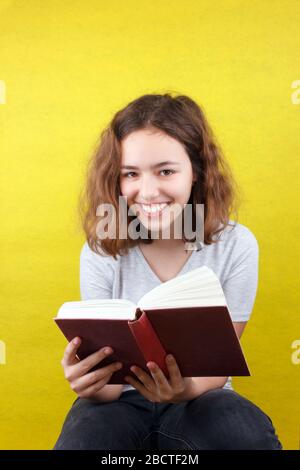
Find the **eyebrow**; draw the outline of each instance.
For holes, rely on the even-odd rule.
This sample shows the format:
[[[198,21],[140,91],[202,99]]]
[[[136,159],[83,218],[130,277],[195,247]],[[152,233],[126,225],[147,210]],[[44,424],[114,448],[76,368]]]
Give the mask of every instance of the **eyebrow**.
[[[164,161],[157,164],[151,166],[151,169],[157,168],[162,166],[170,164],[175,165],[173,164],[178,165],[179,163],[180,162],[170,161]],[[136,166],[128,165],[124,165],[120,167],[122,168],[120,169],[138,169],[138,167]]]

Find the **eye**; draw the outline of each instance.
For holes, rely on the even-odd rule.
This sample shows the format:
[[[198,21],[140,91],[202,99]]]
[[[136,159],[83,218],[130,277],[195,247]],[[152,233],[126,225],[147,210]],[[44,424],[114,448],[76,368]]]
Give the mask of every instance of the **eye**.
[[[169,169],[160,170],[163,172],[164,171],[171,172],[171,174],[174,174],[176,172],[173,170]],[[168,176],[170,175],[165,175]]]
[[[132,171],[130,172],[128,172],[121,175],[124,177],[131,178],[130,174],[131,175],[136,175],[136,173]],[[163,169],[165,170],[161,170],[160,174],[162,172],[171,172],[172,175],[173,173],[174,175],[175,171],[170,169]],[[164,176],[169,176],[170,174],[168,174]]]
[[[128,177],[128,175],[133,174],[135,174],[135,172],[128,172],[126,173],[125,173],[121,176],[126,177]]]

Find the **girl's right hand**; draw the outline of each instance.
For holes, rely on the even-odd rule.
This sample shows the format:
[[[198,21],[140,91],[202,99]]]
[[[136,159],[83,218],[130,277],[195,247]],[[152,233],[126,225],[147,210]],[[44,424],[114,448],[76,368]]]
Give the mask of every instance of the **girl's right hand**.
[[[122,365],[121,363],[115,362],[91,372],[89,370],[114,351],[109,347],[105,347],[81,360],[79,360],[76,356],[77,351],[81,343],[81,339],[77,337],[68,343],[64,353],[64,356],[61,362],[66,380],[70,383],[71,389],[81,398],[93,398],[108,382],[115,371],[121,369]],[[105,354],[105,349],[109,349],[109,354]]]

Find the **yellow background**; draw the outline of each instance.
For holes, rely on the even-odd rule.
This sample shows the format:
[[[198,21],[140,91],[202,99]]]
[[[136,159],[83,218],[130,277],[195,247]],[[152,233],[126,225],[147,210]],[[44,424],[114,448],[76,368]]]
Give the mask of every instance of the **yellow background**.
[[[62,302],[79,299],[79,255],[84,239],[76,217],[76,204],[87,160],[102,129],[118,109],[144,93],[172,91],[190,95],[203,107],[244,194],[239,221],[249,227],[257,238],[260,249],[259,287],[252,317],[241,340],[253,376],[234,380],[235,389],[258,405],[270,416],[286,449],[299,449],[299,379],[300,365],[293,364],[291,343],[300,337],[299,318],[299,194],[295,186],[299,181],[299,137],[300,105],[292,102],[292,83],[300,78],[300,26],[298,1],[263,0],[257,1],[173,1],[65,1],[24,0],[20,1],[0,1],[0,79],[6,83],[6,103],[0,105],[1,199],[1,302],[0,339],[6,343],[6,365],[0,365],[1,392],[0,449],[51,449],[56,441],[64,418],[76,396],[64,378],[60,362],[66,341],[52,320]]]

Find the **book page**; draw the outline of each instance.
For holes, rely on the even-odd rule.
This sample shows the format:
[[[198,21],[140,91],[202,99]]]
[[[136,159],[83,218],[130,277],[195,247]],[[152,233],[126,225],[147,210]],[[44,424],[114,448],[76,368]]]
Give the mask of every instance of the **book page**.
[[[206,266],[202,266],[182,275],[165,282],[156,287],[144,295],[139,301],[137,305],[141,308],[156,308],[179,307],[204,306],[227,306],[225,296],[219,280],[215,273],[211,269]]]
[[[134,319],[135,317],[136,305],[132,302],[126,299],[92,299],[94,300],[89,300],[70,302],[65,302],[58,311],[56,318],[75,318],[90,319],[94,318],[109,319]]]

